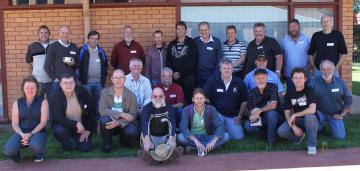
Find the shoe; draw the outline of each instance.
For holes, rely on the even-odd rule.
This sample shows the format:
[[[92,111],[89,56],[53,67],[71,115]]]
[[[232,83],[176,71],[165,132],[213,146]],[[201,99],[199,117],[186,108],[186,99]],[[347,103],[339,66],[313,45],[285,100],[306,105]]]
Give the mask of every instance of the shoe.
[[[184,152],[184,148],[181,146],[177,146],[174,150],[172,155],[174,160],[175,160],[181,156]]]
[[[195,147],[187,146],[186,145],[184,152],[186,154],[192,154],[197,152],[197,149]]]
[[[308,146],[308,153],[306,154],[311,155],[316,155],[317,153],[317,151],[316,147]]]
[[[34,159],[34,162],[39,163],[45,160],[43,159],[45,158],[41,157],[39,158]]]
[[[305,139],[306,135],[304,132],[303,134],[298,142],[296,142],[293,144],[300,145],[301,144],[304,139]]]
[[[138,153],[137,154],[140,159],[146,162],[150,161],[150,154],[147,152],[143,150],[138,150]]]

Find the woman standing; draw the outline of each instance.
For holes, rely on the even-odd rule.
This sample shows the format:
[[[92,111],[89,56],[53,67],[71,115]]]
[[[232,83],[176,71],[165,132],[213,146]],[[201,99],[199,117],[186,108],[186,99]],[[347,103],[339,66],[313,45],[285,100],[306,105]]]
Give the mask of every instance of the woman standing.
[[[7,142],[4,147],[4,154],[8,156],[15,162],[21,162],[20,150],[28,146],[35,157],[35,162],[40,162],[44,160],[44,154],[46,142],[46,137],[45,128],[48,118],[48,104],[47,100],[42,98],[43,97],[38,96],[39,90],[39,84],[33,75],[28,77],[24,78],[21,85],[21,91],[23,92],[23,96],[18,99],[13,103],[12,112],[12,127],[15,132],[10,138]]]

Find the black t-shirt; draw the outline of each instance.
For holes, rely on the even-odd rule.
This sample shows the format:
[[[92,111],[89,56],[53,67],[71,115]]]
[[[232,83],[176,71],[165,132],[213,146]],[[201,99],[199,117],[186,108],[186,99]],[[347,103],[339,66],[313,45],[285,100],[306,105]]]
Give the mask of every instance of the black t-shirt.
[[[311,103],[316,103],[316,97],[314,92],[313,89],[305,85],[304,89],[301,91],[296,91],[295,88],[289,88],[286,93],[285,98],[285,103],[284,108],[285,110],[289,110],[293,109],[294,114],[295,113],[300,112],[308,108]]]
[[[282,54],[282,51],[279,44],[274,38],[268,37],[266,36],[261,44],[257,45],[256,46],[256,41],[254,40],[250,42],[247,48],[246,61],[246,73],[248,73],[256,68],[255,61],[258,54],[262,51],[264,52],[268,61],[267,68],[275,72],[276,68],[276,55]]]
[[[328,34],[324,34],[322,30],[313,34],[308,52],[309,55],[312,55],[316,54],[315,61],[315,65],[319,70],[319,66],[321,62],[321,61],[327,59],[331,61],[336,65],[338,63],[339,59],[339,54],[347,54],[347,49],[345,41],[342,33],[338,31],[334,30],[332,32]]]

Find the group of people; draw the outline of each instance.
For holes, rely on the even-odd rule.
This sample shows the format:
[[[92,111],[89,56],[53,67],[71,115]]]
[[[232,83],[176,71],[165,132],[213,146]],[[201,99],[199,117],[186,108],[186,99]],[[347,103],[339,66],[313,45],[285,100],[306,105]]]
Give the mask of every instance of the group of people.
[[[345,139],[346,135],[343,118],[350,112],[352,97],[344,82],[339,76],[338,72],[348,51],[342,33],[332,29],[332,16],[322,16],[321,23],[323,30],[315,33],[310,40],[300,32],[300,23],[295,18],[289,22],[289,34],[279,43],[273,38],[267,36],[264,23],[255,23],[253,29],[255,39],[248,44],[238,40],[236,27],[232,24],[226,27],[227,40],[223,43],[210,33],[210,23],[200,22],[198,26],[200,37],[192,38],[186,35],[187,29],[186,23],[181,21],[176,24],[176,38],[167,45],[162,39],[163,33],[159,30],[154,32],[154,43],[145,54],[143,48],[133,37],[134,28],[126,25],[123,30],[123,40],[113,47],[110,61],[99,44],[100,33],[91,30],[88,34],[88,42],[79,48],[69,40],[71,34],[69,26],[61,26],[59,30],[59,40],[50,42],[50,29],[46,26],[42,26],[38,29],[39,41],[30,44],[25,58],[33,75],[25,77],[21,85],[22,96],[14,102],[12,109],[12,125],[15,132],[4,146],[4,153],[16,162],[21,161],[20,150],[25,147],[29,147],[35,156],[35,162],[44,161],[46,138],[45,128],[49,119],[54,136],[61,145],[61,152],[75,149],[82,152],[87,152],[93,150],[92,137],[97,131],[102,139],[102,152],[107,153],[112,151],[113,137],[119,135],[119,143],[126,147],[136,146],[140,141],[141,149],[137,154],[145,161],[153,160],[160,161],[177,158],[184,153],[197,152],[200,157],[231,140],[243,140],[245,131],[267,141],[267,148],[272,148],[278,136],[299,144],[307,137],[308,154],[316,155],[317,133],[323,131],[325,121],[329,122],[332,138]],[[108,63],[115,69],[111,75],[111,85],[104,87],[108,74]],[[285,75],[286,91],[281,81]]]

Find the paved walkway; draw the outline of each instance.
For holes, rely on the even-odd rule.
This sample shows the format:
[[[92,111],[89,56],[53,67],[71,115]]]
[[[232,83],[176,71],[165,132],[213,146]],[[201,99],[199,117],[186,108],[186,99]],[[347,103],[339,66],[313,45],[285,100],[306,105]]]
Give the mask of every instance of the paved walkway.
[[[187,155],[183,156],[176,162],[161,165],[157,164],[150,164],[143,162],[136,158],[122,158],[100,159],[77,159],[55,160],[46,160],[41,163],[34,163],[31,159],[19,164],[16,164],[11,161],[0,161],[0,170],[13,171],[19,170],[20,171],[32,170],[41,171],[70,171],[74,170],[78,171],[101,170],[101,171],[110,170],[133,171],[131,170],[142,171],[164,171],[168,170],[173,171],[219,171],[242,170],[280,169],[284,170],[289,168],[305,170],[337,170],[344,169],[344,171],[353,170],[360,171],[360,148],[351,148],[347,149],[336,149],[325,152],[319,152],[319,154],[315,156],[308,156],[305,151],[269,152],[239,153],[211,155],[204,157],[198,157],[194,155]]]
[[[360,96],[355,95],[351,96],[353,97],[352,112],[354,114],[360,114]]]

